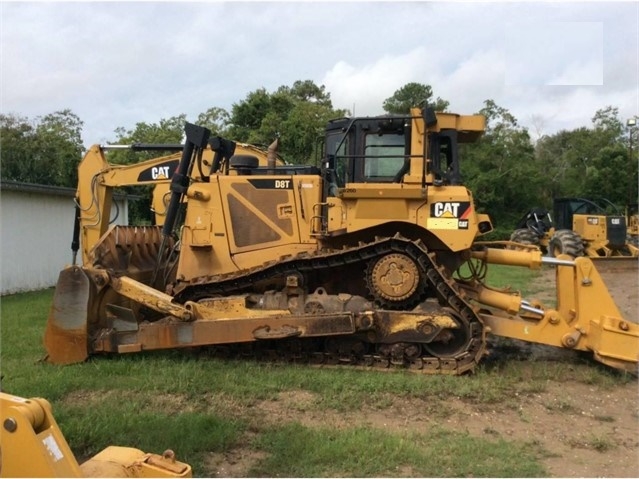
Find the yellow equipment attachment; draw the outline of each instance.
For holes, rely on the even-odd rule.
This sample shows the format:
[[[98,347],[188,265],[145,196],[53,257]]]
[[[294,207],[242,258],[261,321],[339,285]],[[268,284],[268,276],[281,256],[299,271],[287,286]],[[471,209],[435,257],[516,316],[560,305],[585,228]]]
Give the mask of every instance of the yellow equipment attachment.
[[[135,448],[110,446],[87,461],[79,465],[53,416],[50,403],[42,398],[27,399],[0,392],[0,418],[2,425],[0,436],[0,477],[178,477],[193,477],[190,465],[175,460],[175,454],[170,450],[165,451],[162,455],[147,453]]]

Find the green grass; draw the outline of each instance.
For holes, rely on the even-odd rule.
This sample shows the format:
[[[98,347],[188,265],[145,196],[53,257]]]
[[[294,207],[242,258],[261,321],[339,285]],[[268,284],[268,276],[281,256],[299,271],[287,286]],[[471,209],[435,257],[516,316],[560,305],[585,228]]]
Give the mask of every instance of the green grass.
[[[534,450],[525,445],[499,440],[478,439],[467,434],[448,431],[436,427],[427,434],[390,434],[378,429],[355,427],[343,431],[321,428],[308,428],[296,423],[292,423],[269,430],[254,441],[255,446],[268,453],[267,458],[250,471],[250,476],[339,477],[391,477],[395,476],[434,477],[538,477],[546,473],[535,458]]]
[[[494,264],[489,264],[487,268],[484,282],[488,285],[493,287],[509,289],[514,292],[519,291],[524,296],[537,292],[538,290],[531,282],[540,275],[540,270],[534,270],[523,267]],[[461,269],[463,277],[469,276],[469,271],[467,265],[463,265]],[[547,285],[551,288],[555,285]]]
[[[312,368],[299,365],[260,364],[248,361],[224,361],[186,350],[93,357],[83,364],[56,366],[41,361],[45,355],[42,339],[53,290],[1,297],[0,309],[0,370],[3,376],[1,390],[23,397],[44,397],[52,403],[54,414],[74,453],[81,462],[110,444],[135,447],[159,453],[168,448],[175,450],[178,459],[192,464],[196,476],[212,476],[216,471],[209,458],[216,453],[223,454],[238,450],[259,453],[248,476],[328,477],[345,476],[432,476],[451,477],[462,476],[523,477],[547,475],[540,462],[548,452],[517,441],[504,441],[495,434],[479,437],[440,427],[424,426],[424,431],[383,430],[359,424],[338,428],[302,424],[297,421],[306,413],[314,416],[355,414],[364,408],[382,413],[391,406],[414,400],[423,406],[423,416],[441,424],[454,412],[448,400],[461,401],[480,408],[512,407],[513,397],[542,392],[549,381],[579,381],[604,388],[632,380],[609,369],[592,364],[486,360],[474,374],[462,377],[430,376],[399,372],[383,372]],[[266,405],[281,403],[281,395],[301,392],[307,395],[309,400],[295,406],[296,419],[269,418]],[[594,449],[603,450],[610,445],[597,437],[590,441]],[[513,278],[501,276],[497,280],[509,281]]]
[[[98,402],[91,408],[81,405],[55,408],[56,418],[80,462],[94,455],[117,440],[118,445],[134,446],[145,451],[160,453],[167,449],[173,449],[181,461],[196,465],[201,470],[202,461],[208,453],[225,451],[238,445],[246,428],[246,423],[242,420],[221,417],[214,412],[186,412],[168,413],[148,406],[144,401],[140,403],[124,401],[120,402],[116,396],[107,401]]]

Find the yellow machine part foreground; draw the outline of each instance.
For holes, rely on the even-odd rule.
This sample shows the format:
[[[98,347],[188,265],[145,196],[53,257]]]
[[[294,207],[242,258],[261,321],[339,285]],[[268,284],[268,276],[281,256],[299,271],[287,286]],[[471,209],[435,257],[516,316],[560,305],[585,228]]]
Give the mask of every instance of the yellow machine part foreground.
[[[167,450],[161,455],[144,452],[135,448],[110,446],[82,464],[78,463],[53,416],[50,403],[46,399],[38,398],[27,399],[0,392],[0,418],[3,426],[0,435],[0,477],[169,477],[193,477],[190,465],[175,460],[174,452]]]

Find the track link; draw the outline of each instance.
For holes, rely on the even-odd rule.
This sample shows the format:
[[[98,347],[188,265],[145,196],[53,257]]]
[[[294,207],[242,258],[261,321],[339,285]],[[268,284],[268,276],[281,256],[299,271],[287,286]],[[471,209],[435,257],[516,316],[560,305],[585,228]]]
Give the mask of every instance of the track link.
[[[452,310],[460,327],[449,343],[409,344],[397,344],[392,347],[378,347],[376,351],[371,351],[373,345],[352,336],[327,338],[324,342],[314,339],[302,339],[267,341],[259,341],[255,343],[211,348],[219,355],[275,359],[279,361],[309,362],[313,364],[347,364],[353,366],[376,367],[399,367],[431,374],[460,374],[473,370],[486,352],[486,344],[484,327],[477,313],[468,303],[452,278],[448,277],[443,268],[437,266],[435,255],[428,250],[421,240],[414,241],[398,235],[391,237],[376,238],[373,242],[360,244],[339,250],[321,251],[312,254],[304,253],[248,270],[232,274],[201,277],[181,286],[175,297],[178,302],[195,301],[205,298],[251,293],[255,292],[255,285],[281,278],[283,283],[286,277],[293,275],[304,278],[323,273],[329,274],[337,269],[354,268],[365,272],[371,262],[390,254],[400,254],[408,256],[416,265],[427,286],[419,289],[418,302],[423,301],[428,293],[436,297],[441,308]]]

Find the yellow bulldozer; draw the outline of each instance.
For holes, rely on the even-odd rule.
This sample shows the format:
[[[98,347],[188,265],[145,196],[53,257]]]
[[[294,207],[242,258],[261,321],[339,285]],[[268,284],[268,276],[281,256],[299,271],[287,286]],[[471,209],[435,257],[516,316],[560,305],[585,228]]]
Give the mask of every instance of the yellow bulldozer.
[[[574,257],[585,256],[592,258],[638,259],[639,249],[636,242],[637,234],[636,213],[628,209],[625,215],[611,202],[605,198],[594,199],[567,197],[553,200],[553,217],[544,208],[533,208],[520,219],[510,237],[511,242],[538,245],[543,252],[554,257],[564,254]]]
[[[206,346],[228,355],[368,367],[399,367],[434,374],[461,374],[474,369],[486,353],[488,333],[593,353],[595,359],[613,367],[636,373],[639,354],[639,326],[623,318],[591,261],[584,257],[543,258],[539,250],[509,250],[476,240],[493,229],[488,215],[477,212],[472,194],[461,182],[459,144],[475,142],[486,128],[481,115],[460,115],[424,108],[402,115],[335,119],[327,124],[321,161],[312,166],[286,164],[276,156],[276,145],[266,151],[212,136],[206,128],[185,123],[185,144],[173,155],[126,166],[110,165],[107,147],[93,146],[80,164],[73,250],[82,252],[82,264],[71,264],[60,273],[44,337],[49,362],[64,364],[83,361],[90,356]],[[556,308],[525,300],[516,292],[495,289],[484,283],[484,263],[498,263],[537,268],[544,263],[557,266],[558,299]],[[111,196],[116,187],[142,184],[156,185],[154,205],[157,220],[154,226],[110,226]]]

